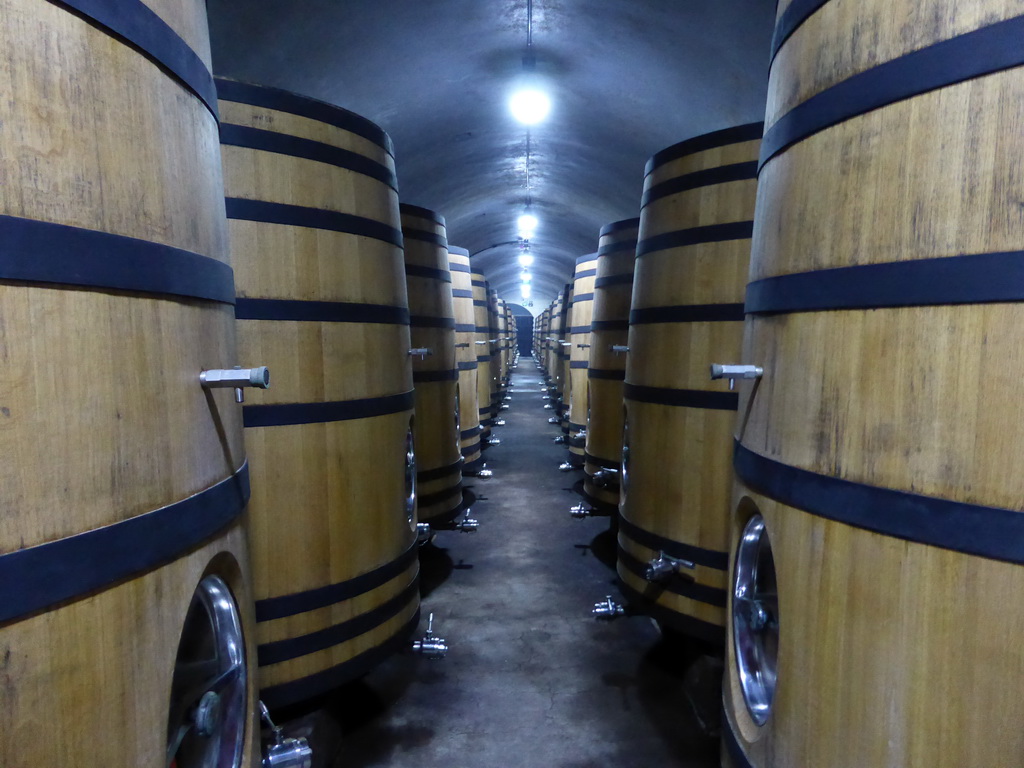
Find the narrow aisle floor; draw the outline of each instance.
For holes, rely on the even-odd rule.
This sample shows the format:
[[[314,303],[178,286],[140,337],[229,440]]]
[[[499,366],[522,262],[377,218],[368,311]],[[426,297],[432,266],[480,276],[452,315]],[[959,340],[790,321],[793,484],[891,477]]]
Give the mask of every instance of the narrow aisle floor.
[[[450,650],[445,660],[433,661],[402,654],[334,697],[329,711],[345,730],[335,765],[339,768],[415,766],[419,768],[662,768],[718,765],[718,744],[700,734],[682,688],[683,656],[678,646],[665,641],[649,618],[629,617],[606,623],[590,617],[593,602],[614,594],[614,544],[607,517],[576,521],[567,512],[579,500],[569,490],[582,473],[558,471],[567,449],[552,442],[558,429],[546,422],[552,411],[543,409],[541,375],[531,358],[523,358],[513,375],[510,408],[501,412],[508,424],[493,431],[502,442],[485,453],[491,479],[466,478],[479,498],[472,508],[481,528],[474,534],[443,532],[422,553],[423,613],[434,612],[436,633],[448,640]]]

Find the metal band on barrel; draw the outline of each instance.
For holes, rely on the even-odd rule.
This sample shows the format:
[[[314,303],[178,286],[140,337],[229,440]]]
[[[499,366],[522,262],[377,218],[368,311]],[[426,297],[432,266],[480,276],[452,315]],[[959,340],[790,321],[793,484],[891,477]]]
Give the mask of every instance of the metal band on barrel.
[[[738,407],[738,393],[734,392],[665,388],[631,384],[627,382],[624,386],[623,393],[624,398],[633,401],[666,406],[735,411]]]
[[[326,230],[372,238],[401,248],[404,243],[401,231],[382,222],[338,211],[240,198],[225,198],[227,219],[245,220],[262,223],[268,223]]]
[[[402,325],[410,325],[410,316],[407,307],[343,302],[334,302],[270,299],[252,299],[239,297],[236,301],[236,319],[243,320],[302,321],[315,322],[362,323]]]
[[[96,23],[100,27],[127,41],[146,56],[171,73],[207,107],[213,116],[217,117],[217,95],[212,74],[198,54],[156,13],[139,0],[59,0],[58,4],[74,10]]]
[[[1008,252],[960,255],[900,262],[851,266],[772,277],[754,281],[747,286],[746,312],[753,314],[775,314],[817,311],[1008,302],[1024,301],[1024,251]]]
[[[907,541],[1011,563],[1024,564],[1024,513],[1016,510],[983,506],[858,483],[797,468],[760,455],[736,442],[734,456],[734,466],[738,476],[749,488],[782,503],[813,515]]]
[[[230,477],[183,500],[135,517],[75,535],[0,555],[0,623],[47,609],[59,603],[99,590],[177,559],[193,549],[236,519],[248,503],[250,492],[248,464],[246,463]]]
[[[200,299],[234,304],[234,273],[228,265],[213,258],[163,244],[100,231],[0,214],[0,280],[48,283]]]
[[[397,192],[398,187],[396,174],[389,168],[361,154],[325,143],[288,134],[240,125],[221,123],[220,128],[220,139],[222,144],[312,160],[355,172],[382,182]]]
[[[319,121],[345,130],[369,140],[393,156],[394,150],[391,140],[381,128],[366,118],[332,104],[279,89],[239,82],[222,78],[215,78],[217,97],[223,100],[281,111]]]
[[[830,127],[871,111],[938,89],[1024,64],[1024,16],[1017,16],[941,41],[891,60],[854,75],[811,97],[786,113],[767,130],[762,141],[759,165],[762,169],[770,159],[790,146]]]
[[[245,428],[253,428],[321,423],[377,417],[399,413],[413,409],[414,401],[414,391],[388,396],[351,400],[325,402],[261,405],[247,405],[243,407],[243,419]]]

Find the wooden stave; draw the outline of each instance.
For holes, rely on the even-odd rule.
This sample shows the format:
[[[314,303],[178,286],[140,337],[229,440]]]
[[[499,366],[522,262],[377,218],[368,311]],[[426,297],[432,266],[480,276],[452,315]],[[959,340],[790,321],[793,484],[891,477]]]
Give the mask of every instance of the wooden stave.
[[[757,493],[738,480],[736,502],[753,503],[766,518],[780,581],[780,677],[773,714],[760,729],[749,718],[734,679],[733,662],[727,663],[726,715],[744,765],[769,766],[821,761],[838,766],[858,764],[1019,765],[1020,743],[998,721],[1018,718],[1020,705],[1002,694],[1023,671],[1011,639],[1017,629],[986,595],[1012,590],[1021,578],[1013,564],[847,525]],[[997,457],[1013,454],[1000,429],[970,406],[976,401],[1005,421],[1008,389],[986,390],[985,356],[971,357],[983,337],[998,355],[1004,331],[1019,322],[1013,303],[847,309],[749,317],[743,358],[766,367],[755,397],[744,385],[740,404],[751,416],[737,427],[745,448],[784,464],[871,487],[894,488],[927,497],[1018,509],[1012,472]],[[751,277],[757,279],[851,265],[874,265],[1020,248],[1024,233],[1001,213],[1012,201],[998,196],[1015,172],[1013,162],[1000,163],[999,153],[1013,151],[1005,137],[1019,135],[1019,121],[990,105],[1011,103],[1021,77],[1019,67],[910,98],[835,125],[777,154],[763,166]],[[1015,12],[1004,3],[893,8],[892,19],[940,9],[927,25],[889,25],[882,14],[838,21],[839,5],[830,2],[798,28],[781,49],[773,65],[768,124],[799,101],[880,62],[978,26],[964,17],[978,11],[994,22]],[[873,344],[881,344],[930,381],[907,406],[914,375],[886,385],[883,364],[842,383],[851,414],[832,411],[829,390]],[[871,193],[816,222],[806,209],[808,199],[828,212],[840,187],[827,160],[815,174],[807,171],[839,145],[856,150],[847,180],[852,188],[872,173]],[[991,150],[985,164],[965,163],[967,178],[956,178],[957,190],[980,186],[997,193],[983,205],[968,196],[962,203],[949,187],[963,145]],[[810,414],[802,418],[780,393],[795,378],[786,369],[803,364],[802,376],[818,380],[821,392],[803,406]],[[847,37],[854,22],[879,48],[839,49],[832,69],[809,78],[801,73],[812,63],[833,55],[835,36]],[[809,423],[830,415],[837,439],[808,444]],[[815,342],[840,333],[847,354],[814,352]],[[958,104],[978,104],[967,124],[947,120]],[[838,592],[832,571],[843,568],[842,598],[832,607],[818,603]],[[873,222],[857,240],[849,240],[853,215]],[[779,200],[784,177],[812,179]],[[972,678],[952,696],[938,680],[965,676]],[[955,371],[974,370],[981,385],[972,393]],[[922,425],[918,414],[935,401],[941,389],[943,406]],[[939,438],[946,448],[941,470],[927,447]],[[882,723],[866,713],[882,701],[892,715]],[[815,244],[813,260],[801,244],[826,230],[830,237]],[[811,223],[800,234],[786,215],[787,208]],[[806,704],[807,696],[831,699],[826,713]],[[914,233],[903,222],[906,210],[915,210]],[[862,445],[844,437],[846,430],[863,433]],[[738,508],[734,532],[751,512]],[[895,427],[885,445],[878,444],[885,426]],[[944,116],[937,127],[918,132],[938,115]],[[828,651],[841,635],[844,653]],[[934,434],[919,452],[924,428]],[[795,663],[808,674],[786,675]],[[814,558],[806,554],[806,542],[815,542]],[[849,735],[840,751],[832,740]],[[904,461],[893,460],[907,446]]]
[[[433,352],[424,359],[412,357],[414,386],[416,395],[417,517],[420,522],[436,524],[450,520],[462,506],[461,451],[458,393],[458,370],[455,351],[455,315],[445,227],[438,213],[402,204],[400,210],[405,244],[404,249],[407,272],[408,301],[412,318],[410,332],[412,348],[428,348]],[[417,267],[437,273],[433,276],[415,274]],[[418,238],[419,232],[435,238],[437,243]],[[427,326],[420,326],[417,321],[419,317],[427,319]],[[446,373],[451,377],[433,381]]]
[[[401,249],[394,244],[349,233],[238,219],[229,221],[238,267],[238,293],[247,299],[337,302],[394,308],[395,321],[379,323],[238,319],[239,347],[268,361],[275,371],[274,389],[250,395],[248,409],[303,403],[347,402],[408,395],[408,406],[367,417],[246,427],[246,441],[254,466],[251,541],[258,617],[263,604],[350,581],[400,559],[415,537],[403,515],[405,434],[413,416],[409,333],[406,283]],[[344,168],[243,147],[225,147],[226,196],[345,212],[346,200],[359,199],[356,214],[401,231],[397,195],[385,182]],[[397,614],[356,636],[323,649],[259,667],[263,697],[273,709],[309,698],[337,685],[346,669],[356,670],[360,656],[392,644],[418,612],[418,598],[412,595]],[[319,608],[258,621],[258,651],[344,625],[404,592],[419,576],[415,562],[381,585]],[[279,110],[222,100],[222,112],[242,122],[351,150],[389,168],[394,166],[388,150],[341,127]],[[362,548],[343,547],[346,562],[340,564],[322,525],[330,519],[332,530],[363,536]],[[267,510],[300,507],[311,524],[276,525]],[[272,482],[258,468],[294,466],[297,456],[305,460],[294,472],[276,474]],[[393,519],[359,517],[367,509],[395,508]],[[302,555],[289,561],[278,555],[287,541],[298,547]],[[330,466],[346,466],[349,475],[331,475]],[[327,254],[345,253],[348,259],[324,258]],[[343,279],[346,274],[366,276],[358,281]],[[373,369],[358,362],[374,359]],[[275,259],[259,259],[269,251]]]
[[[236,362],[230,304],[105,282],[75,283],[90,274],[84,253],[78,270],[64,281],[55,270],[42,282],[11,282],[2,286],[7,378],[4,411],[11,469],[22,468],[23,479],[4,478],[9,503],[0,537],[0,552],[17,557],[48,551],[86,535],[101,537],[188,502],[243,470],[241,415],[228,392],[206,393],[198,382],[199,371]],[[8,77],[18,69],[1,113],[6,130],[0,140],[8,182],[0,192],[0,214],[28,222],[132,239],[139,259],[150,245],[175,247],[222,265],[228,263],[215,118],[199,94],[156,64],[159,59],[104,24],[60,5],[7,2],[4,10]],[[61,562],[59,570],[69,574],[76,568],[95,585],[57,583],[62,600],[36,591],[37,608],[0,622],[6,697],[0,763],[12,767],[64,764],[69,754],[86,754],[105,766],[135,766],[165,760],[172,673],[184,616],[199,578],[211,572],[225,578],[236,598],[250,657],[254,633],[242,520],[238,517],[196,543],[170,546],[164,559],[143,564],[130,552],[119,563]],[[209,44],[204,10],[165,2],[156,12],[169,34],[209,73]],[[254,686],[249,686],[243,766],[258,760]],[[32,325],[31,342],[42,351],[23,350],[15,332],[19,317]],[[59,254],[35,253],[39,265],[58,269]],[[117,581],[101,581],[96,570],[124,568]],[[108,387],[111,370],[133,372]],[[155,334],[161,327],[178,329],[172,338]],[[60,49],[62,67],[46,56]],[[46,738],[39,739],[38,723],[46,723]],[[61,467],[58,479],[44,468]]]
[[[618,480],[608,487],[598,486],[592,478],[608,462],[618,471],[621,464],[623,409],[623,383],[625,376],[626,354],[612,352],[611,346],[626,346],[628,341],[628,323],[639,219],[616,222],[600,235],[592,322],[599,325],[593,329],[588,370],[591,406],[587,435],[584,488],[586,494],[616,512],[619,501]],[[628,280],[602,285],[597,284],[603,278],[614,278],[628,276]],[[621,323],[619,330],[600,327],[600,323]],[[590,372],[609,372],[609,377],[595,375]],[[614,374],[620,374],[622,378],[613,378]]]
[[[722,566],[730,546],[732,426],[735,406],[721,396],[725,383],[709,381],[709,364],[739,359],[743,329],[742,307],[749,255],[749,239],[741,237],[719,242],[704,242],[644,252],[645,243],[674,231],[752,220],[756,187],[753,176],[739,180],[705,184],[650,200],[641,211],[629,327],[624,399],[630,422],[632,468],[629,494],[623,495],[619,514],[649,533],[707,552]],[[687,575],[707,593],[696,599],[649,585],[619,557],[619,576],[636,591],[647,591],[666,622],[679,621],[678,630],[720,643],[724,640],[726,570],[699,562]],[[649,167],[644,186],[645,193],[687,174],[717,172],[721,167],[756,161],[759,141],[744,141],[701,149]],[[637,387],[652,387],[697,394],[678,403],[646,402],[630,392]],[[658,550],[644,545],[619,528],[619,544],[627,556],[645,563],[658,556]],[[696,308],[693,316],[681,315],[679,320],[641,321],[643,312],[659,311],[664,307]],[[726,320],[700,309],[709,305],[733,308],[721,313]],[[666,455],[673,456],[672,468],[666,467]]]

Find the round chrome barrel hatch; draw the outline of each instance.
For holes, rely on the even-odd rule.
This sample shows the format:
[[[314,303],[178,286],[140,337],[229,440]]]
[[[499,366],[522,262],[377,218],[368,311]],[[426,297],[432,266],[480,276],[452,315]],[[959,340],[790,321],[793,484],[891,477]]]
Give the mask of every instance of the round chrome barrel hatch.
[[[776,575],[771,546],[763,518],[757,513],[746,525],[740,541],[736,557],[733,593],[733,628],[734,646],[739,684],[750,715],[757,725],[763,725],[770,714],[775,692],[779,629],[778,601]]]
[[[414,529],[416,524],[415,518],[417,491],[417,470],[413,426],[411,421],[406,437],[405,458],[405,513],[409,526]]]
[[[241,764],[247,717],[247,681],[244,641],[238,609],[227,584],[219,576],[211,575],[202,579],[194,594],[185,619],[176,659],[171,689],[168,728],[167,765],[176,768],[238,768]]]

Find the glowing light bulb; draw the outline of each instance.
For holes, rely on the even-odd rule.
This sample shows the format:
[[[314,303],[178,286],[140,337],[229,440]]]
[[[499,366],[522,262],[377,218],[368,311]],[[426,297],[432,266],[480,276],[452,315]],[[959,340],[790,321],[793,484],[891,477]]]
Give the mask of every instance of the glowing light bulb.
[[[520,265],[524,267],[528,267],[532,265],[534,261],[534,257],[528,252],[523,252],[525,253],[520,254],[518,258]]]
[[[513,94],[509,101],[509,108],[514,118],[525,125],[535,125],[543,121],[549,114],[551,107],[550,98],[543,92],[533,89],[524,89]]]
[[[517,224],[519,237],[524,240],[530,240],[534,235],[539,222],[533,215],[527,214],[523,214],[518,219]]]
[[[525,283],[521,285],[521,294],[523,299],[529,299],[531,294],[531,286]]]
[[[528,272],[524,271],[521,276],[522,282],[525,283],[530,283],[532,279],[532,275]]]

